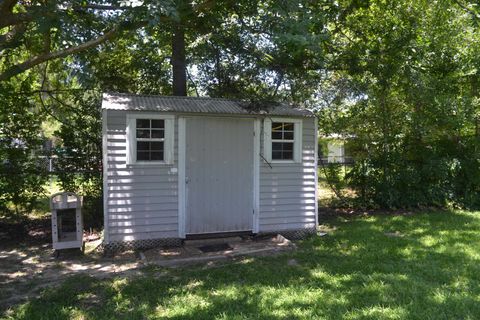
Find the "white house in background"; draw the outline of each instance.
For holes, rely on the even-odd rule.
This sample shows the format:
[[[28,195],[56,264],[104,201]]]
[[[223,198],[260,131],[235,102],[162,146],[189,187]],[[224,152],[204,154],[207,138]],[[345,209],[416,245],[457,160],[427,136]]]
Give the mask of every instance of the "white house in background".
[[[327,147],[328,151],[327,160],[328,158],[328,163],[344,163],[345,161],[345,146],[343,141],[339,140],[330,140],[332,141],[328,141]]]
[[[127,246],[142,247],[163,244],[181,244],[183,239],[237,233],[281,233],[291,237],[304,235],[315,231],[317,224],[317,173],[316,169],[317,139],[316,119],[310,111],[285,105],[279,105],[266,111],[248,112],[240,101],[206,98],[154,96],[121,94],[104,94],[102,103],[104,182],[104,241],[107,247]]]

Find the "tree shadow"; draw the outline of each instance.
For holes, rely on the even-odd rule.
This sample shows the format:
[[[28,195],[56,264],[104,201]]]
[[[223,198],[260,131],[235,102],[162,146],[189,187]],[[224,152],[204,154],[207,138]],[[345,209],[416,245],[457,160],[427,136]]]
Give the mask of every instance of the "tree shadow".
[[[480,268],[478,250],[480,246],[480,220],[472,213],[445,212],[408,216],[388,216],[337,218],[324,222],[337,229],[326,237],[313,237],[300,243],[298,251],[273,257],[251,258],[210,268],[198,267],[175,269],[152,269],[140,277],[97,280],[90,277],[70,279],[59,288],[46,291],[40,299],[30,301],[16,309],[15,319],[33,319],[37,317],[66,319],[77,313],[88,319],[115,318],[135,319],[156,318],[181,319],[308,319],[315,318],[338,319],[344,318],[361,319],[426,319],[475,318],[480,312]],[[396,231],[398,236],[388,236]]]

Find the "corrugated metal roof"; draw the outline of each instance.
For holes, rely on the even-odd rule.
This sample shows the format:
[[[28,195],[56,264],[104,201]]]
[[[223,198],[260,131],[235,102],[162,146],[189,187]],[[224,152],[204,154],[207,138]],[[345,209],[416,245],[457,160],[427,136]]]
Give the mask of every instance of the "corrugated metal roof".
[[[179,112],[180,113],[204,113],[227,114],[265,114],[283,116],[292,116],[313,117],[314,115],[311,111],[304,109],[296,108],[287,104],[277,104],[271,107],[266,111],[251,112],[244,108],[245,102],[235,100],[201,97],[160,96],[154,95],[140,95],[117,93],[103,93],[102,109],[119,110],[146,111]]]

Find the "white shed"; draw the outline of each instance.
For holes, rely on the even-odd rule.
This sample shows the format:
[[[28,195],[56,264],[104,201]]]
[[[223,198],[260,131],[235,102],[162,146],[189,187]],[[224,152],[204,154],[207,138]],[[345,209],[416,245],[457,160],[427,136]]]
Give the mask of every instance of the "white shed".
[[[294,108],[288,105],[278,105],[266,111],[248,112],[240,101],[222,99],[118,94],[104,94],[102,105],[103,133],[105,245],[113,249],[118,246],[143,247],[162,244],[179,245],[184,238],[236,233],[281,233],[290,237],[299,237],[315,231],[317,224],[316,119],[310,111]]]

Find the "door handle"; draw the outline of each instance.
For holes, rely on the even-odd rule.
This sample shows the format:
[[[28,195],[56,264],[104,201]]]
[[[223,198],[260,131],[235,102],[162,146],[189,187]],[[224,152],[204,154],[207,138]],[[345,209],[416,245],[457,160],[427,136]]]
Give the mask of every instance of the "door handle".
[[[185,180],[185,184],[188,184],[190,182],[190,178],[188,177],[186,177]]]

